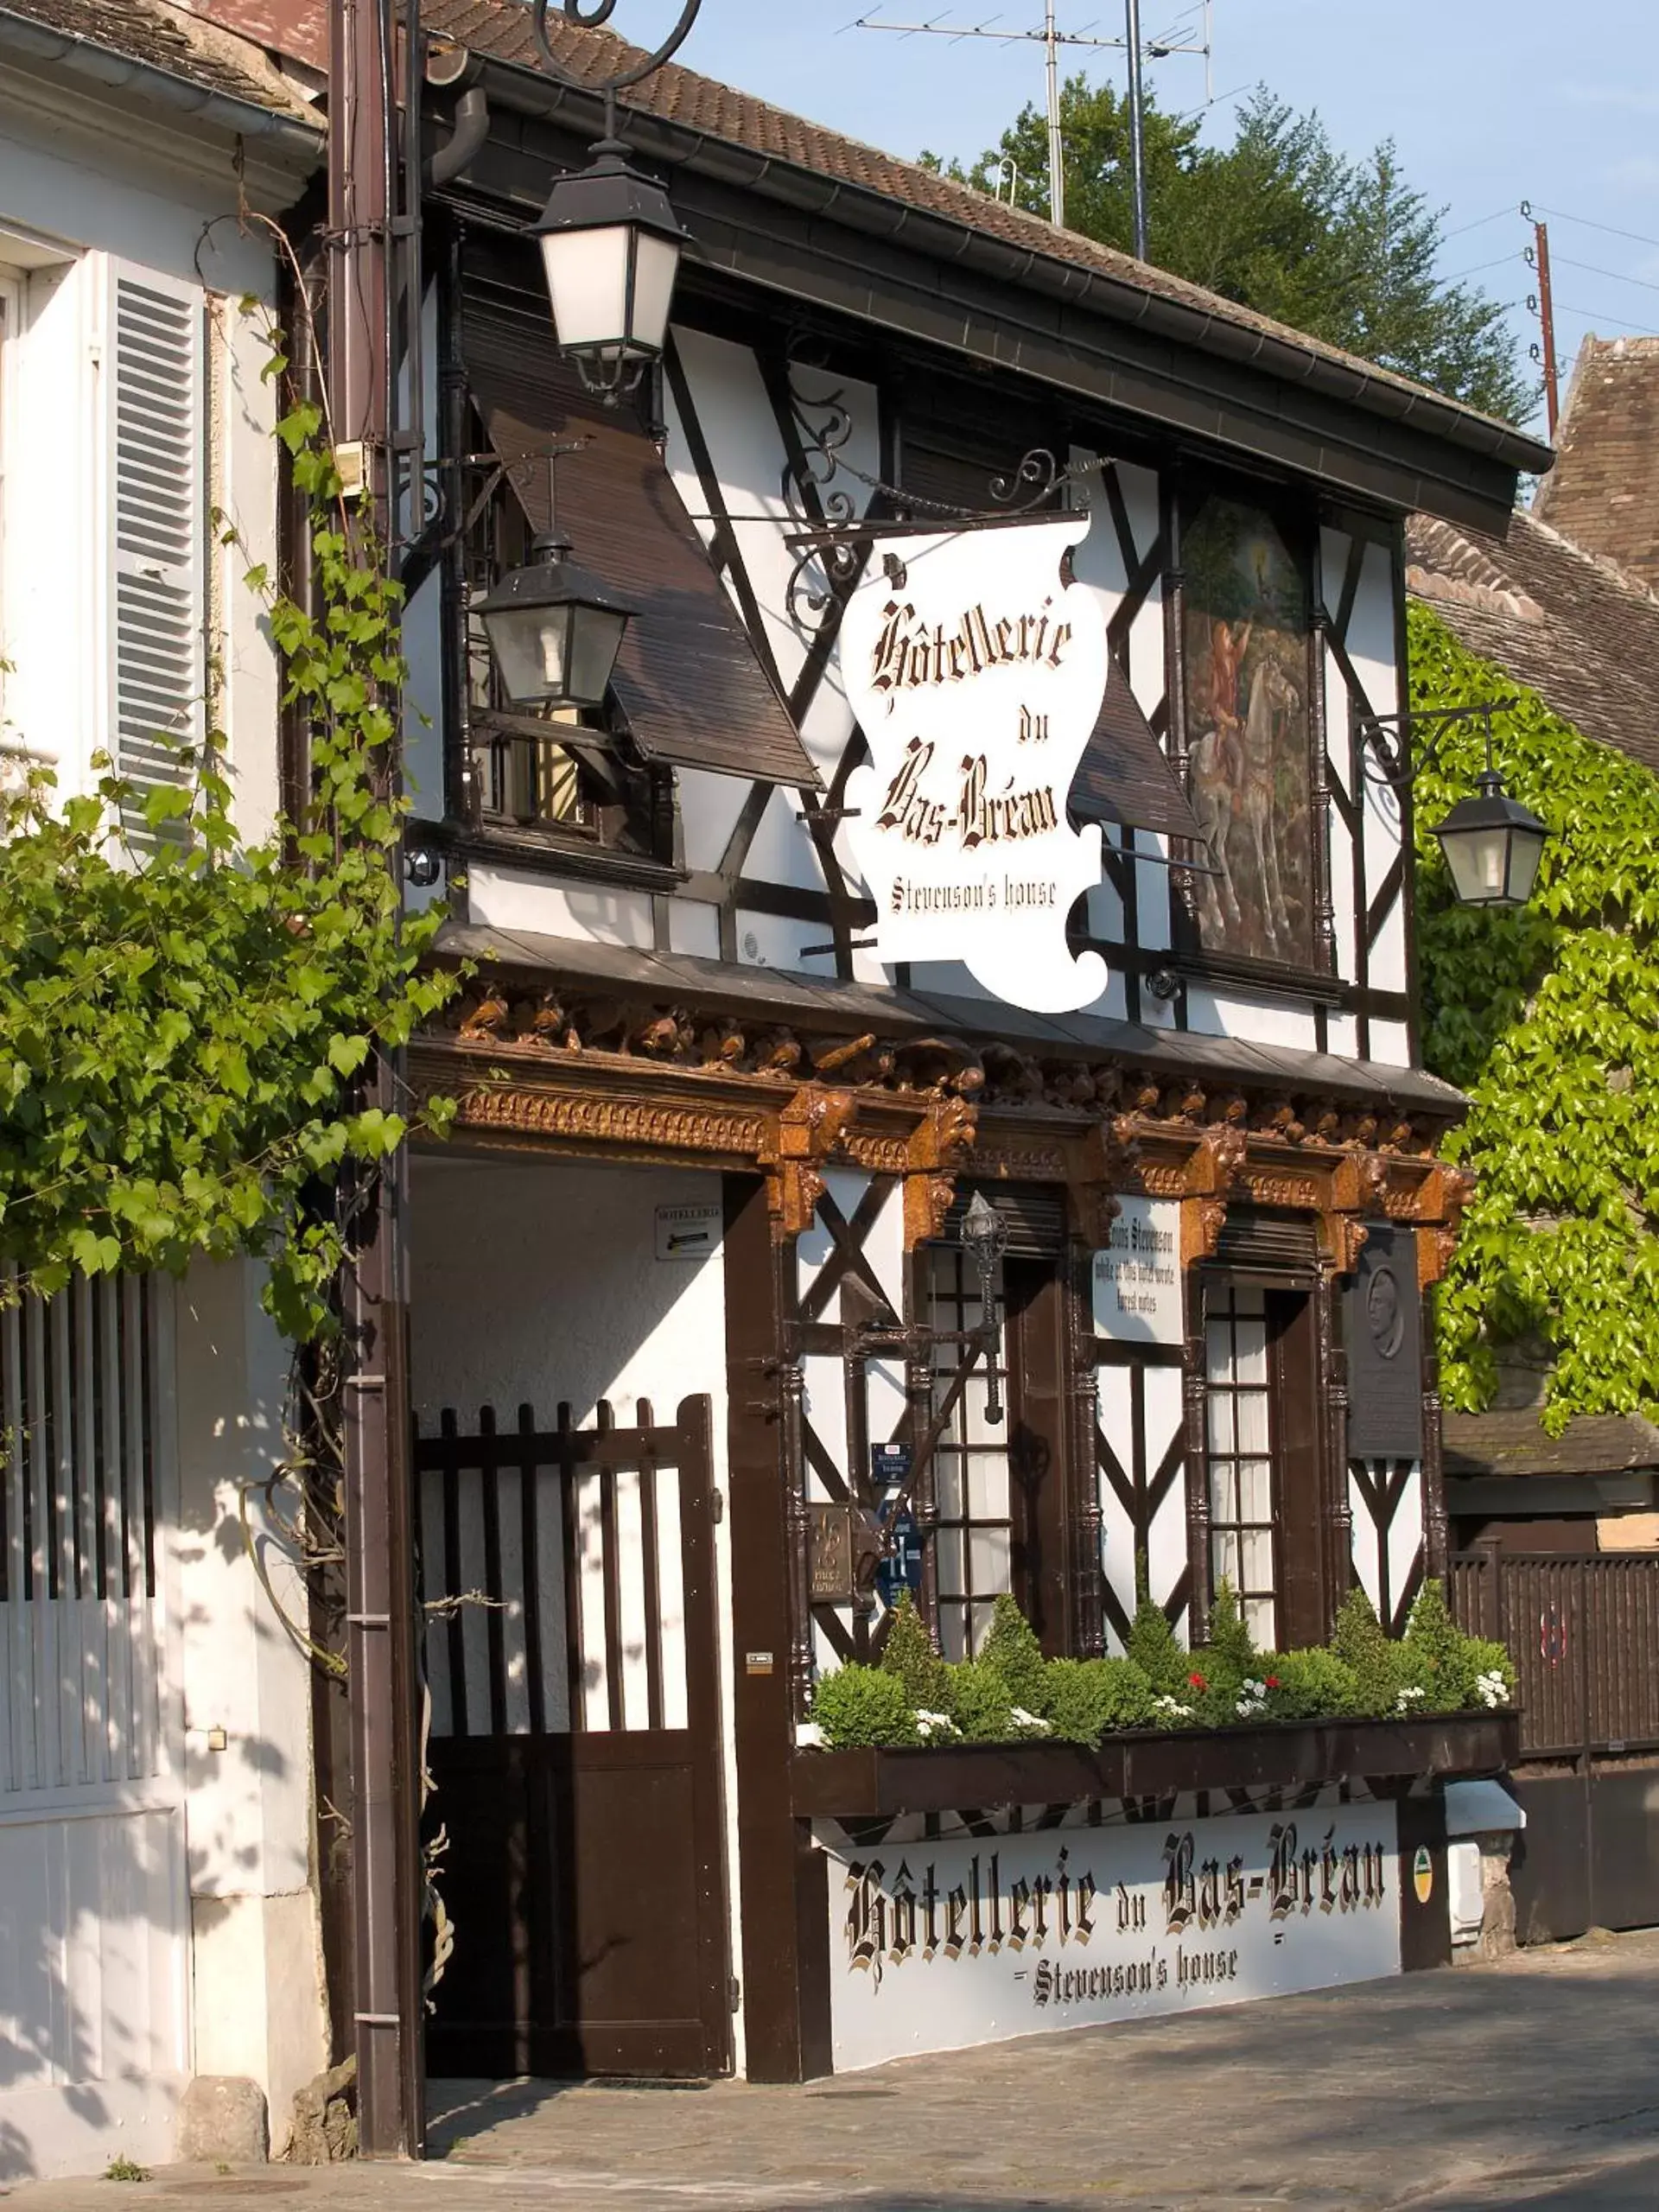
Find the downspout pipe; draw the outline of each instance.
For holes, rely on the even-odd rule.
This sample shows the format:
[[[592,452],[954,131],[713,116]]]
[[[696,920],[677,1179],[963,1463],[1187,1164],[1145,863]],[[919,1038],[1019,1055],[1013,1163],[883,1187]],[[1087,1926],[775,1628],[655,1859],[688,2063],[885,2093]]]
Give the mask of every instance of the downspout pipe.
[[[428,49],[423,69],[427,83],[438,91],[460,86],[450,138],[423,164],[423,183],[427,189],[441,188],[462,174],[482,150],[488,138],[491,118],[480,60],[466,48],[434,42]]]

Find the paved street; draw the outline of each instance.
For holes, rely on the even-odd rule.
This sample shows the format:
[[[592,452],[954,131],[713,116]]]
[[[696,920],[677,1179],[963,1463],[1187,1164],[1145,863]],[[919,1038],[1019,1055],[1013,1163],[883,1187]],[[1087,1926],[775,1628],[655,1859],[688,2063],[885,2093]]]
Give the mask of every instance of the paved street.
[[[30,2184],[11,2191],[7,2212],[88,2212],[239,2204],[262,2195],[326,2212],[514,2212],[523,2208],[603,2207],[609,2212],[714,2205],[740,2212],[811,2212],[845,2205],[878,2212],[1092,2212],[1292,2205],[1348,2212],[1477,2212],[1516,2205],[1547,2212],[1654,2212],[1659,2206],[1659,1930],[1522,1955],[1500,1967],[1421,1974],[1389,1983],[1138,2025],[1037,2037],[976,2053],[910,2061],[803,2089],[435,2085],[434,2158],[422,2167],[216,2172],[179,2167],[140,2183]]]

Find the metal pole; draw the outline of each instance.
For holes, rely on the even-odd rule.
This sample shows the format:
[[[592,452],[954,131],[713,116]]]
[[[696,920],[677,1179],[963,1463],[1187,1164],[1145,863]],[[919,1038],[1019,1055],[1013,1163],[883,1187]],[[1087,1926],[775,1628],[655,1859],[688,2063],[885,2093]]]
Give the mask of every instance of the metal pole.
[[[1142,67],[1139,0],[1126,0],[1126,34],[1135,256],[1144,261],[1147,257],[1147,223],[1144,158]]]
[[[419,1897],[412,1714],[413,1603],[407,1507],[408,1421],[398,1235],[403,1174],[401,1151],[368,1182],[342,1177],[341,1201],[355,1257],[344,1283],[346,1370],[343,1396],[346,1637],[352,1786],[353,1985],[360,2151],[367,2158],[418,2154],[422,2135],[418,1972]],[[330,0],[327,378],[334,448],[358,446],[363,487],[355,508],[365,536],[385,552],[393,532],[387,492],[392,403],[388,302],[393,159],[392,54],[388,0]],[[392,1108],[392,1071],[381,1059],[365,1082],[366,1103]]]
[[[1058,47],[1054,0],[1046,0],[1045,34],[1046,57],[1047,130],[1051,220],[1057,228],[1065,226],[1065,200],[1064,156],[1060,118]]]
[[[1555,436],[1559,416],[1559,393],[1547,223],[1535,222],[1538,298],[1541,330],[1542,360],[1547,410],[1548,435],[1553,442]]]

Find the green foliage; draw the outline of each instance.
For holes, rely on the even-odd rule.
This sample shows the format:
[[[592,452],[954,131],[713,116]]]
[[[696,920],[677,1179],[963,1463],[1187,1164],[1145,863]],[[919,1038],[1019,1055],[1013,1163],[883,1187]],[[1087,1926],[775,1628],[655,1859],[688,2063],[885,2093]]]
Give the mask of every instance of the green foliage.
[[[1155,1718],[1152,1687],[1139,1667],[1128,1657],[1086,1660],[1058,1659],[1047,1662],[1042,1710],[1056,1738],[1094,1747],[1108,1732],[1150,1725]]]
[[[1015,1656],[1023,1691],[1017,1696],[989,1639],[978,1658],[949,1664],[935,1657],[918,1615],[896,1620],[880,1669],[851,1664],[823,1677],[813,1696],[813,1716],[830,1746],[1001,1742],[1040,1738],[1096,1747],[1105,1734],[1136,1729],[1225,1728],[1254,1722],[1345,1717],[1399,1718],[1414,1713],[1488,1710],[1513,1702],[1515,1671],[1502,1646],[1464,1637],[1449,1618],[1439,1585],[1430,1582],[1418,1599],[1406,1640],[1389,1641],[1362,1591],[1352,1591],[1341,1607],[1331,1647],[1274,1654],[1256,1653],[1222,1590],[1212,1616],[1212,1643],[1190,1655],[1145,1618],[1142,1646],[1165,1671],[1154,1681],[1136,1657],[1029,1661],[1028,1630],[1009,1599],[1000,1650]],[[907,1689],[912,1679],[926,1686],[925,1701]],[[906,1652],[931,1661],[931,1670],[912,1664]],[[899,1659],[891,1658],[902,1629]]]
[[[1014,1705],[1036,1713],[1042,1713],[1046,1662],[1037,1637],[1022,1615],[1011,1593],[999,1594],[993,1608],[993,1619],[979,1656],[981,1662],[1001,1675]]]
[[[147,2183],[151,2177],[150,2171],[128,2157],[122,2155],[111,2159],[105,2170],[103,2178],[112,2182],[137,2183]]]
[[[1151,1685],[1154,1693],[1186,1700],[1192,1662],[1188,1654],[1179,1643],[1162,1608],[1143,1589],[1126,1644],[1127,1653]]]
[[[912,1707],[925,1711],[941,1711],[945,1695],[944,1668],[909,1590],[902,1591],[894,1606],[880,1660],[882,1669],[901,1681]]]
[[[972,1659],[951,1664],[947,1669],[945,1708],[963,1738],[970,1741],[995,1742],[1013,1740],[1024,1732],[1014,1724],[1014,1711],[1016,1701],[1001,1671],[983,1659]]]
[[[1237,1681],[1254,1675],[1259,1658],[1231,1584],[1224,1575],[1218,1584],[1211,1607],[1205,1656],[1217,1669]]]
[[[1413,705],[1435,708],[1519,695],[1517,705],[1494,718],[1494,753],[1508,789],[1551,829],[1533,902],[1517,913],[1456,906],[1431,828],[1473,785],[1485,758],[1479,727],[1454,724],[1414,791],[1419,931],[1427,1064],[1470,1094],[1472,1110],[1446,1147],[1479,1177],[1452,1264],[1436,1294],[1442,1392],[1448,1406],[1478,1411],[1496,1390],[1497,1348],[1525,1336],[1541,1336],[1554,1356],[1541,1417],[1553,1434],[1577,1414],[1659,1414],[1659,779],[1632,760],[1582,737],[1504,671],[1470,654],[1429,610],[1414,603],[1408,613]]]
[[[823,1676],[815,1687],[812,1700],[812,1718],[823,1730],[826,1744],[832,1748],[858,1745],[888,1746],[914,1745],[921,1741],[913,1708],[902,1680],[881,1669],[851,1663]]]
[[[1266,1656],[1262,1662],[1262,1679],[1268,1693],[1268,1711],[1274,1719],[1291,1719],[1343,1717],[1358,1712],[1359,1689],[1351,1667],[1332,1649],[1317,1647]]]
[[[354,544],[340,518],[339,487],[317,409],[304,405],[278,423],[298,487],[311,499],[318,613],[296,605],[257,568],[247,575],[285,661],[286,704],[302,712],[309,734],[315,792],[304,820],[250,842],[238,830],[219,736],[183,759],[182,787],[141,793],[103,761],[95,791],[60,803],[48,774],[26,776],[0,794],[0,1255],[15,1269],[8,1293],[57,1291],[74,1272],[183,1268],[194,1256],[255,1255],[267,1262],[266,1306],[296,1341],[324,1332],[344,1249],[327,1193],[344,1168],[369,1177],[407,1135],[406,1114],[368,1103],[359,1080],[446,1001],[454,979],[420,971],[442,910],[406,919],[397,860],[403,803],[391,795],[396,696],[402,677],[398,596],[372,545]],[[422,1109],[427,1127],[444,1127],[450,1108]]]
[[[1263,313],[1508,419],[1521,419],[1535,404],[1537,394],[1520,372],[1501,305],[1479,290],[1436,279],[1442,216],[1405,181],[1391,141],[1357,161],[1338,154],[1318,114],[1301,115],[1261,87],[1239,109],[1231,144],[1205,145],[1195,120],[1166,114],[1148,98],[1143,130],[1151,255],[1159,265]],[[1067,226],[1127,252],[1133,244],[1127,102],[1109,83],[1092,85],[1079,74],[1061,91]],[[1019,203],[1039,215],[1048,213],[1046,116],[1028,105],[970,171],[925,154],[922,161],[988,191],[1005,157],[1016,164]]]

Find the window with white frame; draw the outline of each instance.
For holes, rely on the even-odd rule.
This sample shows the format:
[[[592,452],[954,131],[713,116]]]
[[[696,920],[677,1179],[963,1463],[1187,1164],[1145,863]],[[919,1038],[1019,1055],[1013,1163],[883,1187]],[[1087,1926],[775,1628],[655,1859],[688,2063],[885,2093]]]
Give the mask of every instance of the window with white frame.
[[[958,1395],[935,1451],[931,1476],[938,1517],[934,1538],[938,1635],[944,1657],[959,1660],[978,1649],[989,1627],[995,1599],[1012,1587],[1013,1548],[1008,1417],[994,1426],[986,1417],[987,1384],[984,1358],[981,1354]],[[972,1346],[961,1340],[981,1327],[984,1318],[977,1268],[959,1245],[938,1244],[925,1249],[925,1321],[937,1334],[933,1350],[935,1409],[941,1408]],[[1001,1373],[1007,1374],[1006,1329],[1001,1265],[992,1278],[992,1300],[999,1326],[993,1355]]]
[[[1246,1623],[1258,1648],[1271,1650],[1276,1643],[1278,1583],[1267,1298],[1262,1288],[1239,1284],[1211,1284],[1205,1294],[1208,1427],[1207,1474],[1211,1518],[1211,1581],[1217,1587],[1224,1578],[1236,1594]]]

